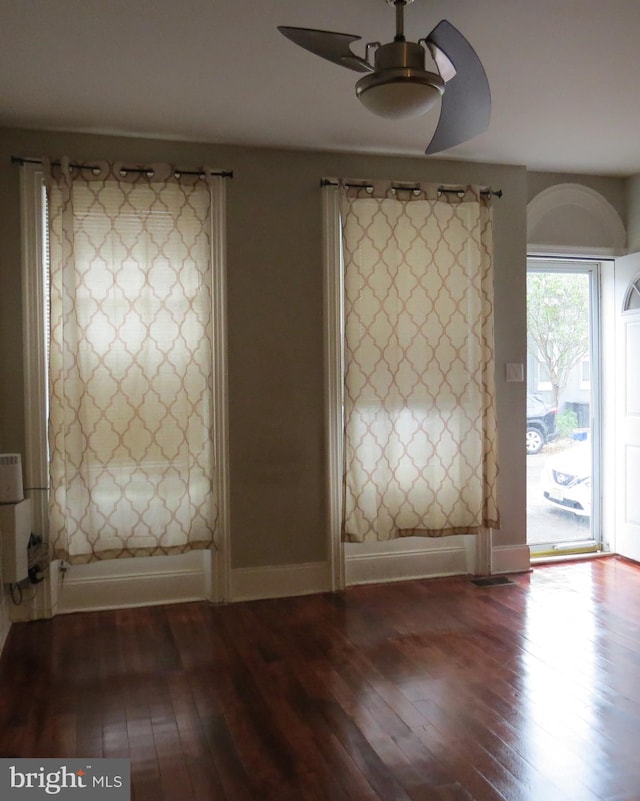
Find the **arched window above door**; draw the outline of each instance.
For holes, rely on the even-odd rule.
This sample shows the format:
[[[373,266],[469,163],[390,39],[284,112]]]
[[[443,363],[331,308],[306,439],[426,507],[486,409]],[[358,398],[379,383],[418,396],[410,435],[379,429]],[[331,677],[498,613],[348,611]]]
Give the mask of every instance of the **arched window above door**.
[[[626,253],[626,232],[620,216],[608,200],[598,192],[584,185],[572,183],[563,183],[548,187],[530,200],[527,207],[528,249],[530,254],[546,254],[561,256],[615,257]]]
[[[623,305],[623,312],[631,312],[640,310],[640,276],[638,276],[629,286],[625,294]]]

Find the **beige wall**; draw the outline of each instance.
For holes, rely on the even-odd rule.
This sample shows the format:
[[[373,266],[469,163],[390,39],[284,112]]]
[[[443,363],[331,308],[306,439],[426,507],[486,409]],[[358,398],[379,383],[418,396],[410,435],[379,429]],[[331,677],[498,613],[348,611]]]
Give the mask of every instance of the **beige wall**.
[[[630,253],[640,252],[640,175],[635,175],[626,180],[626,198],[628,214],[628,223],[627,227],[628,239],[628,249]]]
[[[0,130],[0,450],[24,452],[21,333],[19,168],[9,162],[11,155],[68,155],[77,159],[100,158],[131,161],[167,161],[190,165],[204,164],[234,170],[235,177],[228,185],[228,289],[232,566],[237,567],[279,565],[320,561],[326,558],[323,381],[323,320],[320,180],[324,175],[483,184],[502,189],[505,196],[495,202],[496,337],[502,528],[494,541],[498,546],[525,543],[524,384],[505,383],[505,362],[526,362],[525,321],[525,277],[527,176],[524,168],[408,158],[243,148],[73,134]]]

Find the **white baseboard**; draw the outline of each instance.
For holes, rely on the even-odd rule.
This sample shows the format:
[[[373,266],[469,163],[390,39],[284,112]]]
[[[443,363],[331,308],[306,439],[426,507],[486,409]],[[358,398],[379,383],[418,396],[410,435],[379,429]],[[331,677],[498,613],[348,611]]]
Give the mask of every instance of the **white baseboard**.
[[[443,547],[439,541],[439,547],[431,549],[419,548],[396,550],[374,553],[360,553],[352,548],[345,557],[345,577],[347,586],[362,584],[391,582],[423,578],[429,578],[469,574],[469,551],[460,541],[449,547]]]
[[[331,590],[331,571],[329,562],[231,569],[231,601],[242,601],[284,597],[326,592]]]
[[[492,549],[491,559],[492,565],[492,574],[511,573],[526,572],[530,570],[530,550],[528,545],[514,545],[512,546],[494,546]]]
[[[166,604],[202,600],[209,598],[210,582],[206,562],[209,551],[196,551],[178,556],[168,556],[105,561],[70,567],[58,585],[56,613],[65,613]]]
[[[211,599],[211,552],[197,551],[183,555],[109,561],[69,567],[62,580],[57,580],[57,563],[52,564],[50,598],[46,609],[24,610],[22,615],[11,613],[13,620],[31,619],[66,613],[176,603]],[[432,542],[428,547],[406,549],[406,543],[397,542],[387,551],[345,548],[345,570],[346,586],[352,585],[469,574],[474,572],[469,546],[462,538]],[[330,562],[312,563],[235,569],[231,571],[231,601],[242,601],[293,596],[332,591]],[[524,572],[530,569],[530,556],[528,546],[498,546],[492,549],[492,574]],[[0,647],[8,632],[8,626],[0,622]],[[5,599],[5,618],[8,612]]]
[[[200,551],[175,557],[117,560],[74,566],[68,569],[58,586],[56,611],[61,614],[73,612],[166,604],[209,599],[211,575],[204,562],[207,552]],[[331,588],[329,563],[318,563],[272,567],[235,569],[231,573],[231,600],[235,601],[292,596],[327,591]]]
[[[478,541],[474,538],[457,537],[423,542],[416,548],[407,548],[406,541],[398,540],[380,547],[367,549],[357,545],[347,546],[345,550],[345,569],[346,585],[390,582],[415,579],[474,574],[478,573],[475,546]],[[491,548],[491,574],[525,572],[530,569],[530,556],[529,547],[525,545],[511,546],[495,546]]]

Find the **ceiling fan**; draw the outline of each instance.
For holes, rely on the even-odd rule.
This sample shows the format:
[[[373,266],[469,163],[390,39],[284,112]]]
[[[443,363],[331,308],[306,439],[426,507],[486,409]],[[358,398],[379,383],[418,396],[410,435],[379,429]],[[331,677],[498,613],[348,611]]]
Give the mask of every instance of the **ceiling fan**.
[[[367,74],[356,82],[356,94],[366,108],[380,116],[397,119],[425,114],[442,97],[440,117],[433,137],[426,149],[426,154],[433,154],[462,143],[486,130],[489,124],[491,105],[490,89],[482,63],[468,41],[450,22],[443,20],[424,38],[417,42],[407,41],[404,35],[404,8],[414,0],[385,0],[396,10],[396,34],[392,42],[385,44],[374,42],[366,43],[365,58],[352,51],[351,44],[363,38],[355,35],[305,28],[278,26],[278,30],[294,43],[315,54],[341,66]],[[425,70],[425,56],[428,48],[438,73]],[[375,49],[373,64],[369,56]]]

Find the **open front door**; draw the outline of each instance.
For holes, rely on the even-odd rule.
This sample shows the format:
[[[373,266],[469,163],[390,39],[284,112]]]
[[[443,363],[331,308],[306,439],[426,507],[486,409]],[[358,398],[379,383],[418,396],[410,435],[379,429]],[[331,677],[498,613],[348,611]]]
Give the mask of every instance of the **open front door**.
[[[615,447],[616,455],[615,552],[640,562],[640,252],[615,260],[616,371],[616,404]]]

